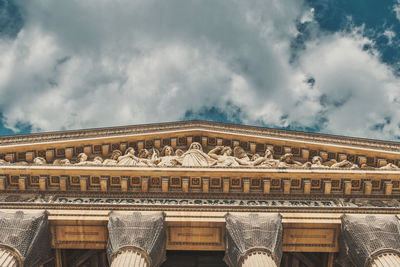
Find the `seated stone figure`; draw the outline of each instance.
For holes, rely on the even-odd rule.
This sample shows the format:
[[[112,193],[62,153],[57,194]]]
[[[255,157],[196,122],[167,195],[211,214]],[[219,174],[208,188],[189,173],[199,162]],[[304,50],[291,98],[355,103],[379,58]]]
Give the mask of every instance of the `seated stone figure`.
[[[35,159],[34,157],[33,164],[41,165],[46,164],[46,160],[42,157],[36,157]]]
[[[155,166],[160,162],[159,155],[159,151],[155,149],[151,149],[151,153],[149,150],[145,149],[141,149],[139,152],[137,166],[144,166],[142,167],[149,166]]]
[[[380,169],[386,169],[391,170],[398,169],[400,168],[396,165],[392,163],[388,163],[384,166],[380,167]]]
[[[103,164],[103,160],[102,157],[98,156],[97,156],[92,160],[94,161],[90,161],[90,165],[101,165]]]
[[[70,160],[66,159],[56,159],[53,161],[53,165],[69,165],[71,164]]]
[[[118,159],[121,155],[122,157],[122,152],[119,150],[114,150],[112,153],[111,157],[109,159],[105,159],[103,162],[103,165],[117,165],[118,161]]]
[[[218,162],[205,153],[203,151],[201,144],[197,142],[193,142],[190,146],[188,150],[180,157],[177,158],[178,162],[183,166],[194,167],[200,167],[215,166]]]
[[[322,157],[318,156],[314,156],[312,159],[311,166],[309,167],[314,168],[328,168],[330,167],[323,164],[323,160]]]
[[[139,161],[139,158],[135,156],[135,151],[133,147],[128,147],[126,150],[124,155],[118,157],[117,164],[117,165],[126,166],[136,166]]]
[[[268,167],[276,167],[278,166],[280,161],[273,158],[273,151],[267,148],[265,152],[265,153],[264,157],[258,157],[258,158],[253,160],[252,163],[253,166]]]
[[[239,166],[241,165],[237,162],[235,157],[231,156],[232,152],[232,149],[228,146],[218,146],[208,152],[208,156],[209,156],[214,159],[218,161],[217,162],[216,166]]]
[[[178,157],[182,157],[184,153],[185,152],[181,149],[177,149],[175,152],[175,155]]]
[[[78,165],[86,165],[86,160],[87,162],[88,156],[84,153],[79,153],[76,160],[75,164]]]
[[[94,165],[102,165],[103,161],[102,157],[96,156],[93,161],[88,161],[88,156],[84,153],[80,153],[79,155],[78,153],[77,159],[75,165],[87,165],[85,166]]]
[[[309,162],[303,163],[293,160],[293,154],[291,153],[286,153],[285,155],[281,156],[280,161],[277,167],[283,168],[292,167],[300,167],[307,168],[311,165],[310,164]]]
[[[118,161],[118,158],[123,155],[122,154],[121,150],[116,149],[115,151],[114,149],[109,159],[105,159],[103,162],[103,165],[108,165],[112,166],[113,165],[117,165]]]
[[[170,167],[180,165],[180,164],[177,160],[178,156],[174,153],[174,149],[171,146],[167,145],[165,146],[164,146],[160,154],[160,156],[161,156],[157,165],[157,166],[166,167]]]
[[[6,165],[10,164],[10,163],[2,159],[0,159],[0,165]]]
[[[331,168],[343,168],[358,169],[359,167],[358,165],[351,162],[347,160],[339,161],[341,162],[337,162],[334,160],[330,160],[334,162],[336,162],[331,165]]]
[[[234,151],[234,156],[235,160],[240,164],[238,165],[248,166],[252,166],[253,163],[252,162],[247,154],[243,148],[239,146],[236,146],[233,151]]]

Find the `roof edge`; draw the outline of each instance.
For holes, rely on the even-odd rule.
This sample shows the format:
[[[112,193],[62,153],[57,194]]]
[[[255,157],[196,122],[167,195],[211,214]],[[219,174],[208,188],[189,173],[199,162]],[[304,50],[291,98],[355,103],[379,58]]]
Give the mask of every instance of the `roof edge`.
[[[105,136],[127,134],[134,134],[140,132],[156,132],[162,130],[168,129],[168,130],[199,127],[214,127],[234,132],[238,130],[238,134],[248,132],[255,132],[266,136],[270,135],[279,136],[289,136],[292,138],[303,138],[321,141],[333,142],[331,140],[342,141],[346,144],[360,143],[390,146],[392,150],[397,147],[400,151],[400,142],[365,138],[344,136],[329,134],[316,133],[301,131],[287,130],[258,126],[245,125],[239,124],[218,122],[203,120],[189,120],[183,121],[141,124],[134,125],[122,126],[102,127],[94,128],[47,132],[18,135],[10,135],[0,137],[0,142],[2,145],[17,144],[30,142],[45,141],[49,142],[53,141],[66,140],[76,138],[90,137],[99,136],[97,137]]]

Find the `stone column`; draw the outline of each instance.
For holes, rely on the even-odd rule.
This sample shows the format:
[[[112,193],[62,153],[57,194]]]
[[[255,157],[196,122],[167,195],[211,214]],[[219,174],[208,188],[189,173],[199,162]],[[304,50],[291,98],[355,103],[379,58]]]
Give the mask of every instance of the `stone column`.
[[[124,267],[128,266],[143,267],[148,267],[150,266],[150,262],[148,258],[148,255],[144,252],[134,248],[135,247],[130,247],[132,248],[125,248],[118,251],[115,255],[113,261],[112,259],[111,267]]]
[[[229,214],[226,215],[226,250],[224,260],[231,267],[275,267],[279,266],[282,254],[282,231],[281,214],[259,214],[255,213],[245,214]]]
[[[4,247],[0,247],[0,266],[5,267],[22,267],[23,265],[21,256],[15,251],[11,248]]]
[[[51,247],[51,236],[47,218],[47,214],[45,211],[41,212],[26,212],[18,211],[13,213],[5,212],[0,212],[0,266],[9,267],[21,267],[26,266],[37,267],[47,262],[52,258]]]
[[[112,212],[109,219],[108,226],[109,237],[107,247],[107,253],[112,267],[153,267],[160,266],[166,258],[166,238],[164,220],[164,213],[160,212]]]
[[[393,266],[400,266],[400,225],[398,219],[395,215],[346,215],[342,215],[342,220],[340,240],[340,251],[338,260],[342,266],[370,267]]]
[[[256,251],[252,252],[247,255],[246,256],[243,261],[242,267],[277,267],[277,265],[272,256],[269,255],[269,254],[264,251]]]
[[[389,252],[386,253],[384,252],[374,258],[371,262],[371,267],[376,267],[395,266],[400,266],[400,256],[397,254]]]

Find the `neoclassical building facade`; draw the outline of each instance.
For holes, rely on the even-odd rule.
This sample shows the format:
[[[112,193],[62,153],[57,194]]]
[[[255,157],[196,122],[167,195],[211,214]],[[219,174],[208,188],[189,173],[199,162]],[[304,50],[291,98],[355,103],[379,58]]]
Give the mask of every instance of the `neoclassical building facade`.
[[[194,266],[275,266],[293,267],[342,266],[400,266],[400,228],[398,215],[400,211],[400,142],[392,142],[199,121],[178,122],[0,137],[0,266],[110,266],[114,267],[129,266]]]

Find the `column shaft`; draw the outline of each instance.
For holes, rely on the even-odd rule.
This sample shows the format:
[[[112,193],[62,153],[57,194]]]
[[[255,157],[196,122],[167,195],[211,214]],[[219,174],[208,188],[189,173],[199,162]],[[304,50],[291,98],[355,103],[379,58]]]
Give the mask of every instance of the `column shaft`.
[[[2,248],[0,248],[0,266],[5,267],[22,267],[19,262],[14,253],[6,249]]]
[[[265,252],[261,251],[257,251],[253,252],[245,258],[241,267],[277,267],[276,263],[275,262],[272,257]]]
[[[125,250],[120,253],[112,260],[111,267],[149,267],[145,257],[140,253],[136,251],[130,249],[126,250]]]
[[[396,266],[400,266],[400,256],[393,253],[383,253],[374,259],[371,264],[371,267],[379,267]]]

